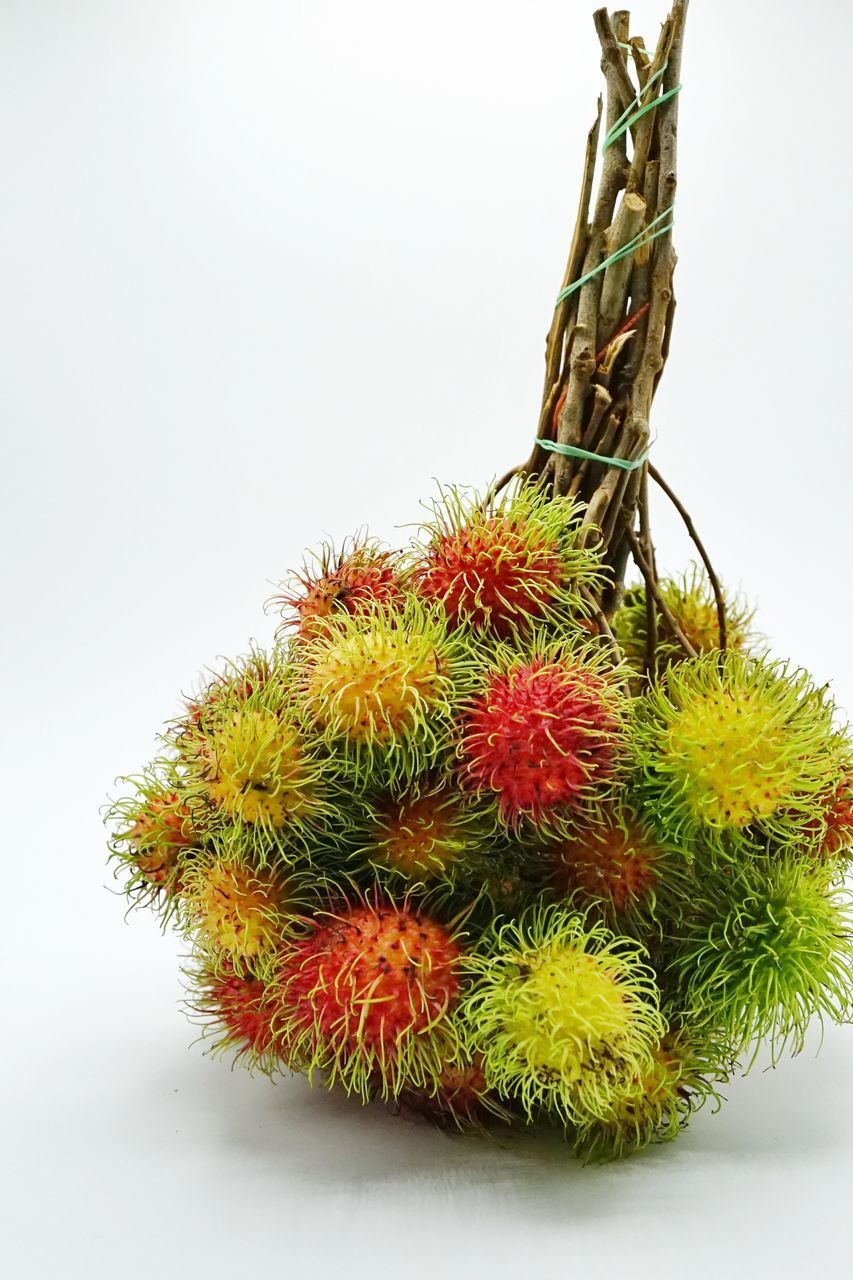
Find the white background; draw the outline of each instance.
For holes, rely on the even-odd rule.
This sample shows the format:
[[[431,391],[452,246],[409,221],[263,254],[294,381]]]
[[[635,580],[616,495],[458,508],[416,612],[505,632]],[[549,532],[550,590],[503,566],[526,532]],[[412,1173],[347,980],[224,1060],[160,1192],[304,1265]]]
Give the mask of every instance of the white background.
[[[493,1146],[447,1139],[286,1080],[275,1087],[201,1057],[178,1010],[177,944],[108,894],[99,807],[116,774],[136,770],[203,665],[273,634],[261,603],[304,547],[367,522],[382,536],[415,519],[434,478],[480,483],[527,453],[540,393],[543,341],[573,219],[583,144],[598,90],[597,45],[584,1],[364,0],[1,0],[0,5],[0,356],[4,442],[2,830],[2,1244],[8,1279],[189,1276],[735,1276],[846,1274],[853,1171],[853,1031],[830,1029],[822,1050],[735,1085],[720,1116],[701,1115],[681,1142],[624,1165],[584,1171],[548,1142]],[[850,153],[847,128],[853,17],[846,0],[693,0],[685,58],[677,228],[679,313],[672,357],[655,409],[655,460],[687,500],[726,579],[750,592],[776,648],[834,682],[841,705],[853,706],[850,636]],[[676,569],[690,556],[684,533],[659,501],[655,513],[661,561]],[[641,0],[634,25],[652,42],[665,0]]]

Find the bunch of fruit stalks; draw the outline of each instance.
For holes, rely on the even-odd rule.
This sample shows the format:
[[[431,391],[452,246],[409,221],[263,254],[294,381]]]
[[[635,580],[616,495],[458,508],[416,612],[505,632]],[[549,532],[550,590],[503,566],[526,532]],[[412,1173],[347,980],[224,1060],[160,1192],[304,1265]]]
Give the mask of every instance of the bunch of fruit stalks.
[[[396,551],[360,534],[338,551],[326,546],[281,585],[277,642],[214,673],[162,734],[162,753],[110,808],[112,856],[132,904],[151,908],[186,939],[188,1006],[211,1047],[265,1072],[290,1071],[458,1130],[558,1126],[584,1159],[621,1155],[678,1134],[690,1116],[765,1048],[773,1061],[802,1047],[811,1020],[847,1021],[853,1002],[853,939],[844,874],[853,844],[853,745],[827,694],[802,671],[770,657],[742,600],[728,596],[702,564],[673,579],[657,577],[643,510],[644,479],[556,454],[553,467],[539,445],[530,463],[484,496],[441,488],[413,542]],[[631,270],[621,310],[637,312],[643,280],[655,282],[644,321],[612,320],[620,335],[592,365],[576,358],[576,344],[589,346],[590,307],[582,288],[551,329],[545,405],[536,438],[582,429],[581,441],[629,458],[664,346],[657,322],[670,308],[672,251],[667,234]],[[650,78],[642,43],[625,39],[625,15],[596,14],[616,120],[625,113],[626,45],[641,75]],[[674,127],[674,94],[637,124],[632,165],[661,174]],[[613,239],[597,232],[582,215],[566,277],[588,273]],[[685,6],[676,4],[652,61],[677,68]],[[642,583],[626,592],[622,585],[624,543],[640,565]],[[598,306],[609,295],[606,272],[599,272]]]

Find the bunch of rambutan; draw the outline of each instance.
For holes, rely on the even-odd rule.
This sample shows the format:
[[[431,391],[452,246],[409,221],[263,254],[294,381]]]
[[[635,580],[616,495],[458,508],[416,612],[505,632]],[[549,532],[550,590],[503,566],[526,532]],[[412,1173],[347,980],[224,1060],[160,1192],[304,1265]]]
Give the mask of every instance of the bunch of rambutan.
[[[766,1045],[774,1058],[801,1047],[811,1019],[847,1020],[853,994],[853,934],[844,871],[853,842],[853,749],[827,694],[802,672],[767,658],[744,607],[730,601],[728,642],[722,652],[710,588],[698,571],[659,586],[668,610],[697,656],[663,642],[650,669],[646,661],[644,590],[631,588],[606,632],[592,607],[604,573],[579,504],[518,481],[497,498],[441,490],[416,541],[395,553],[360,535],[336,554],[328,548],[280,591],[282,624],[271,652],[253,651],[209,680],[163,733],[161,754],[110,809],[111,849],[130,901],[153,909],[188,942],[188,1005],[214,1047],[266,1072],[300,1071],[328,1085],[456,1129],[558,1125],[585,1159],[619,1155],[672,1136]]]

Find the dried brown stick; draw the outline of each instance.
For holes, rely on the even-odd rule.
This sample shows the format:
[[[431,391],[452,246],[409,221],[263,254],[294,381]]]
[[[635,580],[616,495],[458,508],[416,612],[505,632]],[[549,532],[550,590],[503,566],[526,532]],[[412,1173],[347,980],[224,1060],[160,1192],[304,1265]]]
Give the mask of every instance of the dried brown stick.
[[[640,529],[640,540],[649,568],[657,581],[657,576],[653,543],[651,538],[648,496],[648,481],[649,465],[647,460],[642,470],[639,501]],[[655,659],[657,643],[657,616],[654,596],[651,591],[646,591],[645,605],[646,609],[646,642],[644,658],[644,670],[649,677],[653,677],[655,670]]]
[[[588,224],[603,106],[599,96],[596,118],[588,133],[583,162],[583,176],[572,239],[561,288],[565,288],[579,277],[586,251],[588,235]],[[537,440],[550,433],[553,412],[561,389],[560,371],[563,354],[565,331],[571,317],[576,314],[577,299],[566,299],[556,307],[546,339],[546,368],[542,402],[536,434]],[[541,447],[535,442],[530,457],[524,467],[527,473],[538,473],[545,464]]]
[[[657,107],[642,117],[637,125],[634,137],[634,149],[626,187],[629,192],[642,190],[646,163],[648,159],[653,137]],[[673,35],[673,22],[668,16],[663,25],[654,56],[643,81],[643,89],[653,76],[661,72],[670,55]],[[658,79],[650,88],[656,96],[659,90],[654,86],[660,83]]]
[[[688,657],[693,658],[697,656],[696,651],[683,632],[664,599],[655,580],[654,576],[646,560],[639,540],[633,529],[629,527],[626,531],[626,536],[633,558],[645,581],[647,590],[652,592],[657,608],[674,638],[680,645]]]
[[[611,649],[616,662],[621,663],[624,657],[623,652],[615,636],[607,618],[601,608],[597,599],[587,587],[581,586],[581,593],[590,610],[590,615],[598,627],[600,635],[605,639]]]
[[[712,587],[717,612],[720,650],[725,651],[727,647],[727,617],[725,601],[720,582],[706,549],[686,508],[653,464],[648,463],[648,473],[669,499],[680,515],[695,546],[708,575]]]
[[[577,321],[567,347],[568,391],[558,416],[557,439],[561,444],[578,445],[582,435],[585,402],[596,363],[599,304],[602,285],[601,273],[596,273],[579,289]],[[624,185],[627,175],[626,143],[624,135],[605,151],[583,267],[582,275],[595,272],[604,259],[606,233],[612,222],[617,198]],[[606,9],[595,12],[594,20],[602,47],[602,67],[607,87],[606,126],[609,131],[619,118],[633,90]],[[567,494],[575,468],[571,457],[558,454],[555,466],[555,493]]]
[[[604,272],[601,292],[598,343],[601,347],[610,341],[624,317],[632,264],[633,255],[629,254],[609,265]],[[621,249],[637,235],[644,222],[646,206],[642,196],[635,192],[625,194],[618,208],[606,242],[608,256]]]
[[[585,254],[589,215],[594,179],[595,166],[602,115],[603,103],[599,96],[596,118],[588,133],[584,156],[581,189],[571,243],[561,286],[561,291],[578,278]],[[566,299],[556,306],[546,341],[546,366],[543,402],[546,400],[559,371],[562,337],[565,330],[570,301]]]

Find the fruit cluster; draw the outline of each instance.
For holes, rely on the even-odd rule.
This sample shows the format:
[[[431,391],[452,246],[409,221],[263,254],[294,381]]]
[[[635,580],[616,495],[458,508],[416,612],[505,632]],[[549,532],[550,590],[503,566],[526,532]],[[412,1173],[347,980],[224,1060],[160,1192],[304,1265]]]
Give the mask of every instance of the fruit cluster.
[[[766,1044],[773,1058],[801,1047],[811,1018],[847,1019],[853,993],[853,938],[843,870],[853,841],[853,754],[825,690],[762,651],[745,608],[729,600],[728,646],[721,652],[713,596],[698,573],[660,585],[670,613],[698,656],[689,659],[664,633],[651,666],[646,657],[644,589],[630,589],[608,635],[595,608],[602,572],[578,507],[520,484],[498,500],[441,491],[416,542],[397,554],[359,536],[336,556],[329,548],[281,589],[282,628],[270,653],[255,651],[213,677],[163,735],[163,753],[110,810],[113,852],[132,902],[150,906],[189,940],[189,1006],[217,1047],[266,1072],[289,1068],[452,1127],[556,1123],[585,1158],[618,1155],[678,1133],[692,1112]]]

